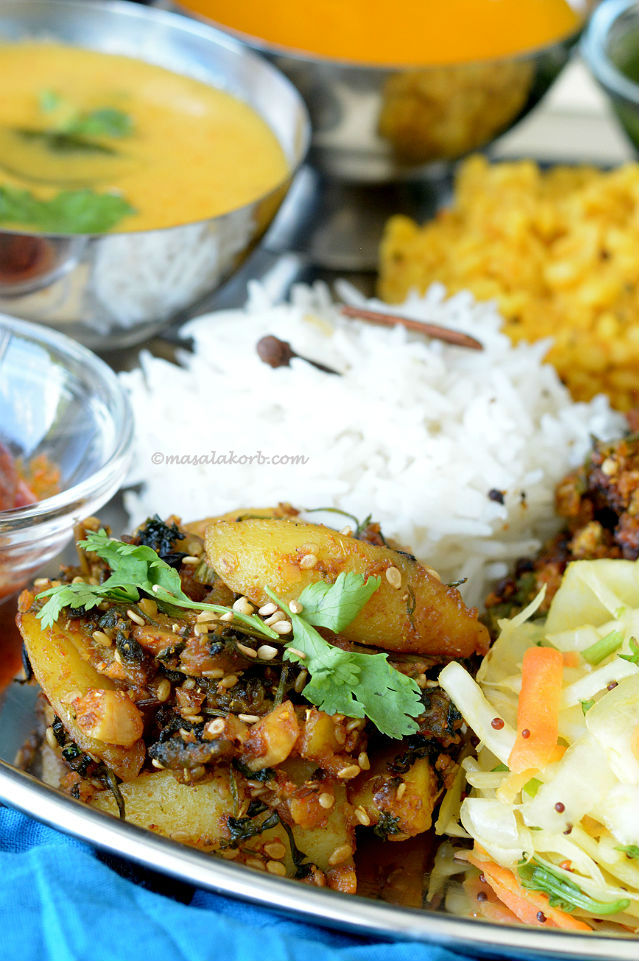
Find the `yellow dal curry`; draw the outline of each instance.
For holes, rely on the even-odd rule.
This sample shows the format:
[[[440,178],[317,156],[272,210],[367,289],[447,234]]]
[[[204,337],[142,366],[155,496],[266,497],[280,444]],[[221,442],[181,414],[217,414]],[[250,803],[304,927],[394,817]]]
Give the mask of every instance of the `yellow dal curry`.
[[[43,41],[0,45],[0,202],[0,225],[32,229],[35,220],[22,222],[13,203],[24,204],[26,191],[38,201],[49,201],[65,190],[120,195],[129,205],[117,222],[101,228],[131,231],[161,228],[215,216],[255,200],[277,186],[287,175],[287,160],[274,134],[252,108],[227,93],[195,80],[138,60]],[[49,219],[41,219],[40,229],[48,229]]]

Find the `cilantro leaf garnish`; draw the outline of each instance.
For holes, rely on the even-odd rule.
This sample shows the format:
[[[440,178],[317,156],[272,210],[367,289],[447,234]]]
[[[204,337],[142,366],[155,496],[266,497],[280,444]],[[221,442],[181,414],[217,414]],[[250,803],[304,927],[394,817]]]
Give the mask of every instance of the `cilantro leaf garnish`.
[[[51,627],[65,607],[90,609],[106,599],[122,603],[136,602],[142,593],[150,596],[161,605],[168,607],[210,611],[222,614],[233,612],[234,626],[243,626],[252,632],[274,639],[279,639],[279,635],[263,622],[258,616],[242,614],[225,606],[194,601],[182,591],[180,577],[177,571],[160,558],[152,548],[144,545],[129,544],[109,537],[105,530],[88,533],[86,539],[77,543],[86,551],[97,554],[111,568],[111,575],[100,585],[95,586],[83,583],[62,584],[39,593],[36,598],[49,598],[38,614],[44,628]]]
[[[615,846],[615,850],[622,852],[628,858],[634,860],[639,860],[639,845],[635,844],[630,844],[628,845],[619,845]]]
[[[308,670],[311,679],[302,692],[305,698],[329,714],[341,713],[349,717],[368,717],[381,733],[396,739],[417,732],[418,726],[415,718],[422,712],[421,693],[417,683],[391,666],[386,654],[371,654],[345,651],[332,645],[321,636],[310,622],[333,630],[342,629],[350,623],[379,586],[380,578],[369,578],[367,582],[361,574],[341,574],[333,585],[323,584],[321,591],[311,584],[299,598],[304,610],[299,614],[293,613],[284,602],[267,588],[267,593],[290,617],[293,627],[293,641],[286,646],[285,659],[298,663]]]
[[[580,703],[583,715],[585,716],[589,710],[593,707],[595,703],[594,699],[584,700],[580,701]]]
[[[305,698],[329,714],[341,713],[352,718],[369,718],[382,733],[395,739],[416,733],[419,727],[415,719],[422,711],[421,692],[416,682],[391,666],[385,653],[372,654],[346,651],[329,643],[319,634],[314,624],[337,632],[350,624],[380,585],[380,578],[342,573],[334,584],[310,585],[301,595],[302,613],[295,613],[267,587],[266,592],[291,619],[294,639],[285,646],[285,659],[300,664],[312,677],[302,692]],[[48,599],[37,615],[45,629],[55,623],[64,608],[89,610],[105,599],[121,603],[136,603],[142,594],[149,596],[166,609],[177,608],[228,613],[231,609],[222,605],[194,601],[182,591],[179,573],[167,563],[149,546],[122,542],[111,537],[103,530],[89,533],[78,545],[88,552],[97,554],[110,568],[110,576],[100,585],[77,582],[55,586],[38,594],[37,599]],[[245,615],[233,610],[233,624],[236,628],[281,641],[281,637],[257,615]]]
[[[632,636],[629,640],[629,644],[632,654],[618,654],[617,656],[635,665],[639,665],[639,644],[635,638]]]
[[[303,606],[303,619],[315,627],[325,627],[338,633],[351,623],[369,599],[379,588],[382,579],[378,576],[370,577],[364,582],[362,575],[342,572],[333,585],[321,580],[307,586],[300,596],[299,601]]]
[[[102,233],[111,229],[124,217],[136,211],[123,196],[113,193],[98,193],[90,189],[66,190],[49,199],[41,199],[28,190],[3,184],[0,188],[0,223],[34,228],[53,233]]]
[[[551,906],[570,912],[578,907],[597,915],[615,914],[626,909],[629,905],[629,900],[623,898],[613,902],[601,902],[592,898],[580,889],[577,884],[557,873],[551,864],[540,858],[534,858],[528,863],[517,868],[523,888],[539,891],[547,894]]]
[[[119,138],[129,135],[133,129],[133,122],[130,116],[117,108],[103,107],[77,116],[66,128],[68,132],[87,137],[106,137]]]

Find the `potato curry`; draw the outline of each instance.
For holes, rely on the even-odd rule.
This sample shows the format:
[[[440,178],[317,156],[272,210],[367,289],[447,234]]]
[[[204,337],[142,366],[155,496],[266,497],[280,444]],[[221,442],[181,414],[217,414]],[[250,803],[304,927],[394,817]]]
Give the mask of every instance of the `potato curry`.
[[[132,536],[117,541],[92,517],[76,530],[79,565],[63,569],[58,580],[41,579],[21,595],[18,622],[33,673],[41,688],[42,746],[38,756],[43,778],[84,802],[160,834],[260,870],[351,893],[384,886],[370,875],[398,862],[381,851],[399,843],[400,862],[423,868],[435,804],[454,776],[463,741],[462,718],[434,679],[445,662],[485,653],[490,639],[475,610],[466,608],[456,588],[442,583],[436,572],[384,539],[378,525],[367,523],[339,531],[303,521],[289,504],[270,510],[248,510],[183,526],[177,518],[147,520]],[[421,896],[393,894],[406,904]]]

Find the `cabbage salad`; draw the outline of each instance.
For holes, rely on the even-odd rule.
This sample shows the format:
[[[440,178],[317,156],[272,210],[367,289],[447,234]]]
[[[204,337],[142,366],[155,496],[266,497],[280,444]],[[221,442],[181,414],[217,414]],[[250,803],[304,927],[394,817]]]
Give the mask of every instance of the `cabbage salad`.
[[[639,900],[639,561],[603,559],[570,563],[545,620],[534,618],[544,592],[514,619],[499,622],[500,635],[480,666],[476,681],[458,662],[449,663],[438,678],[480,743],[474,752],[469,748],[456,779],[444,798],[436,828],[439,834],[474,840],[472,850],[448,839],[440,846],[428,898],[438,900],[445,886],[447,909],[506,923],[526,922],[538,926],[604,932],[638,931]],[[457,874],[462,880],[445,883]]]

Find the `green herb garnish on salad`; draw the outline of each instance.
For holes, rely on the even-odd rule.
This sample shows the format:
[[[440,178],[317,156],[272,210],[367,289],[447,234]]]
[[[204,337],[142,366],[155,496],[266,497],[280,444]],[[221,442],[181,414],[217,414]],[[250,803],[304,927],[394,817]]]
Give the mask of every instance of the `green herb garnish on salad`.
[[[615,846],[615,850],[622,852],[626,857],[632,860],[639,860],[639,845],[635,844],[630,844],[628,845],[619,845]]]
[[[600,663],[617,650],[623,642],[624,636],[622,632],[618,630],[614,630],[609,633],[582,651],[583,658],[590,664],[594,666]]]
[[[618,657],[631,663],[639,666],[639,644],[635,638],[631,636],[629,643],[631,654],[617,654]]]
[[[625,910],[630,904],[629,899],[620,899],[610,902],[597,901],[586,894],[572,881],[567,879],[555,871],[551,865],[538,858],[534,858],[529,862],[517,868],[522,886],[530,890],[540,891],[548,895],[550,905],[561,909],[570,912],[580,908],[596,915],[609,915],[618,913]]]

